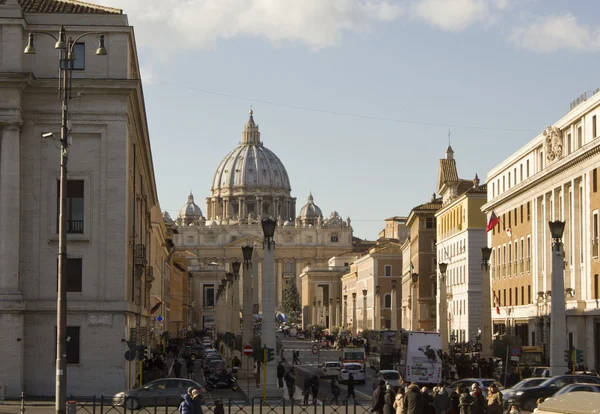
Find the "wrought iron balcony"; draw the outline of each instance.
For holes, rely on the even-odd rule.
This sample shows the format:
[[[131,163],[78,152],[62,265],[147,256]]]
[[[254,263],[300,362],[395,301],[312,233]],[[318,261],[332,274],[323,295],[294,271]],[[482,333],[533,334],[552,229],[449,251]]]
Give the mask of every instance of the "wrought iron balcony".
[[[135,248],[135,264],[137,265],[141,265],[145,266],[147,264],[146,253],[146,246],[142,244],[137,244]]]
[[[84,221],[82,220],[67,220],[67,233],[76,234],[82,234],[84,229]]]

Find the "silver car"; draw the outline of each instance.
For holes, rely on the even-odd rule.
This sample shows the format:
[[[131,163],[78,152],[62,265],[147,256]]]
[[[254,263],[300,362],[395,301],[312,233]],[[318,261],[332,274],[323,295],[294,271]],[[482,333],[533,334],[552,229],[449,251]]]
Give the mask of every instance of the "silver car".
[[[329,362],[324,362],[319,365],[317,373],[320,378],[325,378],[338,377],[341,369],[341,363],[338,361],[333,361]]]
[[[392,389],[397,392],[401,385],[401,377],[399,372],[395,370],[381,370],[376,374],[374,384],[377,384],[379,380],[382,380],[389,384]]]
[[[182,395],[187,393],[188,388],[192,387],[198,390],[201,396],[207,392],[199,382],[181,378],[163,378],[148,383],[140,388],[124,391],[116,394],[113,398],[113,405],[118,406],[124,406],[129,410],[136,410],[142,407],[157,406],[178,406],[182,399]]]

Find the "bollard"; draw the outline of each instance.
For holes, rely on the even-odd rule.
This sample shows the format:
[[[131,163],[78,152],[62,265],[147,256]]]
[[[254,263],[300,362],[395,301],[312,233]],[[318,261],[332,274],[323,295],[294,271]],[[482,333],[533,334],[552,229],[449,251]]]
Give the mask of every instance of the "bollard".
[[[76,414],[77,408],[77,401],[72,400],[68,400],[70,401],[67,401],[67,414]]]
[[[25,412],[25,395],[23,391],[21,394],[21,399],[20,414],[24,414]]]

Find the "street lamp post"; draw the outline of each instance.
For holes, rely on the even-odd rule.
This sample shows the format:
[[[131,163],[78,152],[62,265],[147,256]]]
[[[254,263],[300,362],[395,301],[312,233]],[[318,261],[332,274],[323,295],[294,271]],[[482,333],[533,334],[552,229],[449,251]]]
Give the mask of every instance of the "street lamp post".
[[[381,311],[380,296],[381,288],[380,284],[375,286],[374,308],[374,329],[378,331],[381,330],[380,322],[381,320]]]
[[[352,311],[352,336],[356,338],[357,333],[357,329],[356,306],[356,296],[357,296],[356,292],[353,292],[352,295],[353,304]]]
[[[551,301],[551,309],[550,318],[551,322],[550,353],[550,375],[559,375],[564,374],[567,370],[567,364],[564,358],[564,352],[567,348],[566,333],[566,314],[565,301],[562,293],[565,291],[564,286],[564,274],[563,261],[564,253],[562,239],[565,226],[565,222],[557,220],[549,223],[550,230],[553,241],[552,250],[552,264],[551,287],[553,292],[558,292],[555,299]]]
[[[442,350],[448,350],[448,333],[447,308],[446,293],[447,289],[446,284],[446,275],[448,263],[442,262],[438,264],[439,270],[439,280],[438,284],[439,288],[439,292],[438,303],[439,303],[438,312],[439,317],[438,318],[439,329],[440,335],[442,339]]]
[[[413,302],[412,307],[412,311],[411,330],[418,330],[419,326],[418,321],[418,312],[417,308],[418,304],[417,295],[417,290],[419,275],[418,273],[412,273],[411,276],[413,293],[412,302]]]
[[[344,302],[343,305],[342,323],[342,327],[344,330],[347,326],[347,301],[348,295],[343,295]]]
[[[491,341],[492,339],[491,307],[492,302],[491,297],[490,267],[489,262],[491,255],[492,249],[486,246],[486,247],[481,248],[482,262],[481,266],[482,270],[482,283],[481,287],[482,291],[482,307],[481,352],[481,356],[484,358],[492,357]]]
[[[73,63],[76,59],[74,51],[74,45],[85,36],[93,34],[99,34],[99,44],[95,54],[101,56],[107,55],[107,51],[104,45],[104,35],[100,32],[87,32],[74,39],[66,34],[65,27],[61,26],[58,37],[46,32],[33,32],[29,34],[28,43],[23,54],[36,54],[34,43],[36,34],[42,34],[52,37],[56,42],[54,48],[59,50],[59,86],[61,102],[61,128],[60,149],[61,153],[59,219],[57,306],[57,331],[55,409],[57,413],[62,414],[66,412],[67,381],[66,360],[67,299],[66,291],[67,231],[67,167],[70,125],[68,107],[71,90],[71,73],[73,69]]]
[[[339,295],[336,299],[336,321],[335,326],[342,327],[342,320],[341,303]]]

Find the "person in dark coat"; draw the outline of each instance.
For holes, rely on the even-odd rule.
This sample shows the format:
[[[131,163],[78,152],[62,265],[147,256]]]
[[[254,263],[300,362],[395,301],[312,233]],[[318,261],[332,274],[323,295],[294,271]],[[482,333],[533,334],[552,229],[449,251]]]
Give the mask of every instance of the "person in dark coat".
[[[423,414],[424,410],[424,398],[419,389],[418,385],[414,384],[409,385],[405,394],[405,398],[404,405],[406,414]]]
[[[353,374],[349,374],[347,385],[347,392],[346,401],[352,396],[353,399],[356,400],[355,392],[354,387],[354,378]]]
[[[180,414],[196,414],[196,407],[194,401],[198,396],[199,394],[198,390],[194,389],[188,389],[188,393],[183,395],[183,400],[179,406],[179,410]]]
[[[332,402],[337,405],[339,404],[339,396],[341,392],[341,391],[340,387],[336,384],[335,378],[332,378],[330,382],[331,388],[331,392],[333,396]]]
[[[461,391],[460,387],[458,387],[454,390],[453,390],[450,396],[452,411],[453,414],[459,414],[460,406],[460,395]]]
[[[444,387],[442,384],[436,388],[434,388],[433,405],[436,414],[450,414],[451,409],[452,407],[450,398],[444,389]]]
[[[294,367],[291,367],[284,376],[285,382],[288,389],[288,393],[290,400],[294,399],[295,388],[295,384],[298,378]]]
[[[173,363],[173,368],[174,374],[176,378],[180,378],[181,377],[181,373],[182,365],[180,361],[176,358],[175,359]]]
[[[472,386],[472,392],[471,394],[474,400],[473,405],[471,409],[471,414],[485,414],[487,402],[482,392],[475,382]]]
[[[389,383],[387,383],[385,392],[384,397],[384,401],[383,414],[395,414],[394,404],[395,400],[395,396],[396,394]]]
[[[284,383],[283,379],[286,371],[282,361],[281,360],[277,366],[277,372],[278,384],[278,388],[282,389],[284,387]]]
[[[372,405],[371,412],[374,413],[383,414],[384,401],[385,387],[385,380],[380,380],[379,384],[375,389],[372,394]]]

